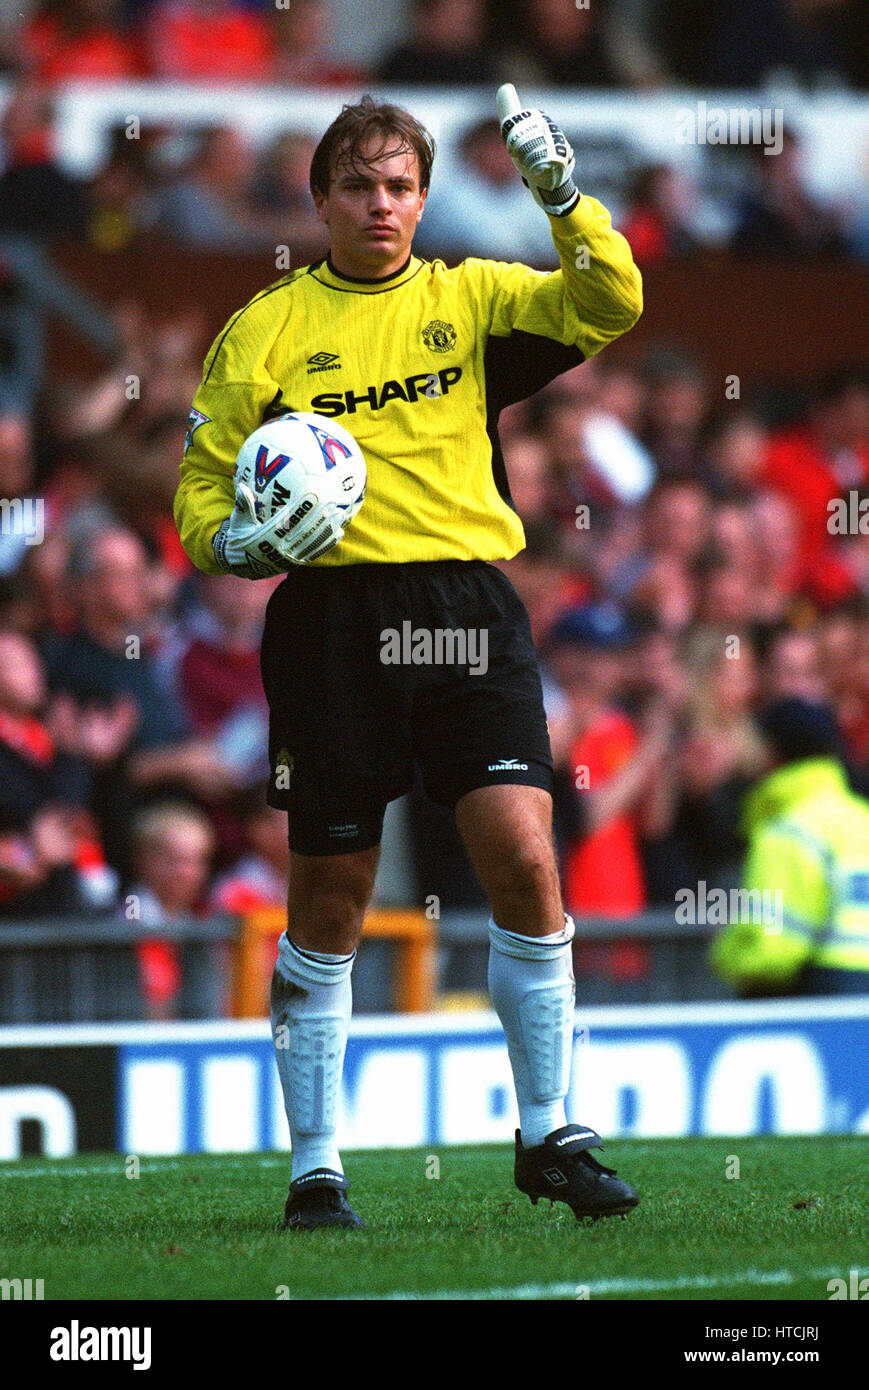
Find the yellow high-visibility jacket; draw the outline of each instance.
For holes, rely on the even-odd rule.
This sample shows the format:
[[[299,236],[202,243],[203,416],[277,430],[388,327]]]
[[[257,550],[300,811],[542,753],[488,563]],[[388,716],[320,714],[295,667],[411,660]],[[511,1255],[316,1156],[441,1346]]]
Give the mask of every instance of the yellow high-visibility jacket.
[[[771,774],[747,797],[745,821],[749,842],[744,881],[748,889],[780,896],[773,920],[731,923],[713,944],[710,961],[718,973],[741,988],[788,987],[806,965],[828,969],[869,971],[869,803],[849,789],[843,768],[835,759],[819,758],[790,763]]]

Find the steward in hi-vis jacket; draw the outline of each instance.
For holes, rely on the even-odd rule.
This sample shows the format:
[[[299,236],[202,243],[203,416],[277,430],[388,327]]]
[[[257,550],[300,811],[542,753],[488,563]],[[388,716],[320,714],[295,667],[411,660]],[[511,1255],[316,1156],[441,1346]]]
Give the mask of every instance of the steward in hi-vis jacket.
[[[791,698],[769,708],[759,721],[780,763],[748,796],[745,815],[749,844],[744,883],[757,901],[777,903],[777,910],[762,914],[766,920],[730,923],[713,945],[712,966],[745,994],[869,994],[869,803],[850,789],[843,764],[835,755],[835,729],[828,710]]]

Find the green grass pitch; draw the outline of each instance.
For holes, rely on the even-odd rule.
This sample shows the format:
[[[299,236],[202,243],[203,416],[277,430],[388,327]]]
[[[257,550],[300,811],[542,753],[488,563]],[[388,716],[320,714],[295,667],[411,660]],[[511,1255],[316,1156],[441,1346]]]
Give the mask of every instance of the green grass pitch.
[[[854,1268],[869,1274],[869,1136],[619,1141],[602,1155],[641,1190],[641,1206],[627,1218],[577,1223],[568,1209],[543,1202],[535,1208],[512,1187],[512,1153],[503,1145],[346,1154],[352,1201],[368,1224],[368,1231],[284,1234],[278,1230],[289,1179],[289,1156],[277,1154],[142,1159],[139,1179],[128,1178],[120,1154],[52,1161],[34,1158],[0,1166],[0,1277],[43,1278],[45,1299],[252,1299],[345,1297],[755,1299],[828,1299],[827,1281]]]

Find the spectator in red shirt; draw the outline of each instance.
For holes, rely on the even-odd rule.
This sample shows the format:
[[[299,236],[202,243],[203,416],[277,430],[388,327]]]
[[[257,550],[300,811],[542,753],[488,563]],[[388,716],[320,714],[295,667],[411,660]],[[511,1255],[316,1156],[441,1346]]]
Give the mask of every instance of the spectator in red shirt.
[[[650,781],[666,750],[660,727],[641,733],[617,704],[629,677],[625,654],[631,634],[619,612],[600,606],[566,612],[554,631],[546,662],[569,699],[565,707],[549,719],[554,762],[568,777],[583,805],[582,831],[568,847],[564,859],[565,901],[568,912],[630,916],[647,906],[639,843],[641,811]]]
[[[599,709],[569,746],[568,763],[576,778],[585,777],[582,788],[598,793],[589,798],[591,834],[572,847],[565,861],[566,898],[569,911],[584,914],[606,913],[621,916],[640,912],[646,904],[633,810],[636,792],[634,768],[639,739],[629,717],[615,709]]]
[[[135,79],[143,75],[144,67],[141,52],[135,39],[124,32],[118,0],[45,0],[33,21],[27,26],[22,37],[22,47],[25,64],[39,80],[54,84],[72,81],[115,81]]]
[[[564,815],[565,802],[574,799],[574,830],[561,855],[565,910],[579,916],[632,917],[648,906],[640,842],[647,810],[655,804],[655,785],[671,749],[673,716],[660,700],[650,707],[641,728],[617,706],[630,678],[627,650],[630,634],[624,619],[615,610],[603,606],[569,611],[556,627],[547,660],[568,698],[565,707],[549,719],[558,798]],[[626,939],[613,944],[585,942],[579,934],[574,949],[574,967],[578,979],[592,977],[627,985],[648,975],[651,964],[649,949],[642,942]]]
[[[233,0],[164,0],[156,9],[147,27],[147,47],[151,66],[156,76],[181,81],[263,82],[270,78],[274,57],[273,45],[266,20],[259,14],[239,5]]]
[[[800,563],[805,586],[821,603],[832,604],[852,595],[856,582],[835,545],[834,533],[830,529],[830,503],[869,482],[869,373],[864,369],[845,367],[836,371],[823,384],[808,420],[803,424],[772,436],[767,452],[763,480],[767,486],[791,499],[800,519]]]
[[[683,175],[666,164],[656,163],[642,166],[634,176],[628,194],[629,204],[621,228],[631,247],[635,259],[640,266],[654,265],[675,258],[685,258],[695,250],[696,242],[689,225],[691,193]]]
[[[214,846],[213,832],[207,817],[194,807],[179,803],[164,802],[151,805],[139,813],[134,823],[132,834],[136,874],[132,889],[125,899],[124,917],[158,929],[199,914],[202,909]],[[182,984],[181,962],[178,947],[172,942],[155,938],[142,941],[137,950],[148,1016],[157,1019],[171,1018],[176,1012]]]
[[[110,906],[116,896],[117,878],[107,868],[87,802],[92,787],[84,761],[90,731],[84,719],[78,726],[66,725],[56,704],[49,708],[43,667],[34,645],[20,633],[0,630],[0,913],[39,916],[56,913],[73,913]]]

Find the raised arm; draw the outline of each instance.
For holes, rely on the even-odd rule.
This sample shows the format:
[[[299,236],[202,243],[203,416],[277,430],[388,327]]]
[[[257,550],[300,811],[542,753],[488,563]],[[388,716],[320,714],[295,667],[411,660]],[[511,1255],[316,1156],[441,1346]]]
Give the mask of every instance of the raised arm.
[[[505,83],[496,96],[503,139],[523,182],[550,219],[553,238],[561,264],[561,276],[546,276],[523,303],[522,277],[515,272],[506,278],[502,316],[494,319],[492,332],[518,329],[539,332],[577,346],[587,359],[634,324],[642,312],[642,281],[625,238],[612,229],[609,212],[595,199],[582,195],[574,180],[576,158],[567,137],[545,112],[523,107],[514,86]]]

